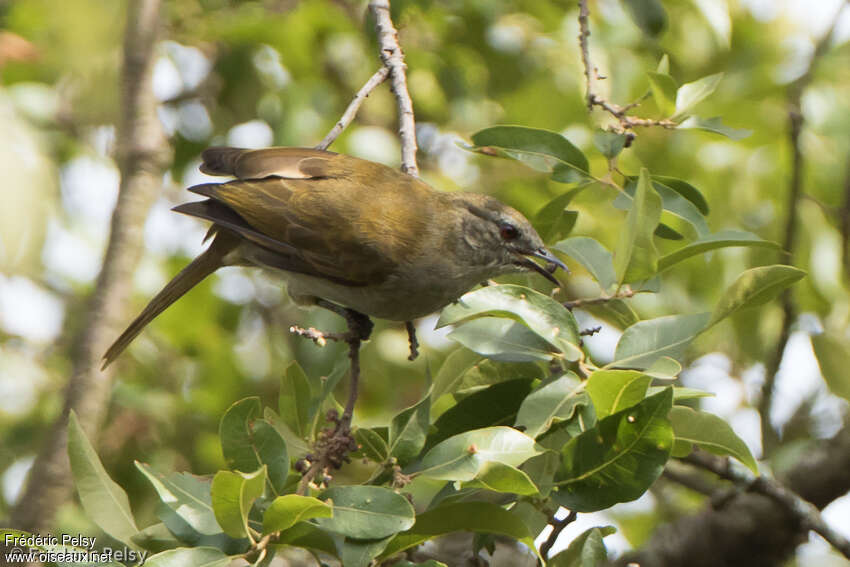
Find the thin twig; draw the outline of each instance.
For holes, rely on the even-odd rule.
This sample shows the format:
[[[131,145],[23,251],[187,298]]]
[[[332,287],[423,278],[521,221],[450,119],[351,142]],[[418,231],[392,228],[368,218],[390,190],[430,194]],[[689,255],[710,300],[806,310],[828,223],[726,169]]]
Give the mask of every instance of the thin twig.
[[[774,479],[764,476],[755,476],[743,469],[731,467],[728,459],[719,457],[702,452],[695,452],[682,459],[690,464],[708,470],[721,477],[732,482],[738,486],[748,490],[768,497],[787,509],[804,527],[816,532],[846,557],[850,559],[850,541],[827,525],[819,511],[815,506],[784,486]]]
[[[416,157],[417,148],[415,126],[415,120],[412,101],[407,87],[406,70],[403,53],[398,40],[398,33],[391,20],[389,0],[370,0],[369,9],[375,18],[378,39],[381,50],[381,57],[384,64],[390,71],[392,89],[397,102],[399,117],[399,135],[401,139],[402,164],[401,169],[412,176],[419,177],[419,172]]]
[[[583,307],[589,305],[597,305],[619,299],[625,299],[630,298],[637,294],[638,292],[631,289],[626,289],[611,295],[605,295],[595,298],[590,298],[578,299],[564,302],[563,306],[570,310]]]
[[[671,129],[678,125],[675,121],[668,119],[653,119],[628,116],[629,111],[640,104],[642,98],[623,106],[609,102],[605,98],[594,92],[593,85],[594,76],[598,76],[598,70],[593,66],[590,55],[588,38],[591,34],[589,27],[589,12],[587,0],[579,0],[579,41],[581,56],[586,82],[586,92],[585,97],[588,110],[592,110],[594,106],[598,106],[616,118],[619,123],[621,132],[625,132],[636,127],[649,127],[656,126]]]
[[[788,105],[788,133],[792,154],[792,162],[786,210],[787,217],[784,231],[783,248],[787,255],[786,262],[791,265],[794,261],[798,226],[797,209],[802,196],[803,174],[805,163],[800,138],[805,123],[801,108],[802,93],[811,81],[819,61],[828,49],[841,13],[850,0],[840,5],[828,30],[817,43],[806,72],[793,82],[788,89],[787,99]],[[790,288],[783,292],[781,299],[783,314],[779,336],[774,350],[766,365],[765,376],[758,408],[761,422],[763,454],[770,455],[779,441],[779,435],[770,420],[776,377],[778,373],[791,332],[791,328],[797,316],[797,311]]]
[[[325,150],[331,145],[342,132],[354,119],[361,106],[374,89],[386,80],[390,72],[388,67],[382,65],[361,88],[350,103],[339,120],[320,143],[315,148]]]
[[[549,559],[549,553],[564,529],[577,518],[577,514],[575,511],[571,511],[564,519],[558,520],[553,516],[548,523],[553,527],[552,531],[540,547],[540,555],[545,559]]]

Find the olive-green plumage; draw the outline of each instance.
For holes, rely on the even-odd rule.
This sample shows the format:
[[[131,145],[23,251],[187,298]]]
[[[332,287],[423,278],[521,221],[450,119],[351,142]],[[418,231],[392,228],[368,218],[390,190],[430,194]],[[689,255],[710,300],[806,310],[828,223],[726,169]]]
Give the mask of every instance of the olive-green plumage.
[[[520,213],[483,194],[438,192],[417,178],[380,164],[332,152],[300,148],[272,148],[257,150],[212,148],[203,152],[202,172],[236,177],[231,182],[202,184],[188,189],[208,199],[181,205],[174,210],[214,222],[209,232],[215,236],[210,247],[176,276],[149,304],[105,353],[104,366],[112,362],[154,317],[213,271],[225,265],[251,265],[275,269],[287,282],[290,295],[301,304],[310,304],[321,298],[367,315],[405,322],[438,310],[484,279],[508,272],[534,269],[553,280],[550,272],[563,263],[546,251],[539,236]],[[548,272],[527,258],[534,255],[550,262]]]

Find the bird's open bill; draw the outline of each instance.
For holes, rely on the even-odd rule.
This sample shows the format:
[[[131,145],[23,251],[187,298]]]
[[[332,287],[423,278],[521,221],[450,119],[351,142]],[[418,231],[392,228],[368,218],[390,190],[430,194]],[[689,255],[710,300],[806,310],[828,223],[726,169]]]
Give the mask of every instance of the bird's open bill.
[[[552,275],[559,267],[569,274],[569,269],[564,263],[548,250],[544,248],[540,249],[524,254],[518,263],[537,272],[556,285],[560,285],[560,282]],[[527,257],[530,256],[544,260],[547,262],[546,266],[541,266]]]

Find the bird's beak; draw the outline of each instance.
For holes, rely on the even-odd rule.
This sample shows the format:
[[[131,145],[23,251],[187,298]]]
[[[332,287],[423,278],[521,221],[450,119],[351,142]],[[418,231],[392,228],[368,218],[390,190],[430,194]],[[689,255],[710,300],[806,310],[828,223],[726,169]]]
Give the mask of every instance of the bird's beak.
[[[558,267],[569,273],[568,267],[548,250],[544,248],[540,248],[530,252],[523,253],[522,258],[518,263],[537,272],[556,285],[560,285],[560,282],[552,275]],[[546,267],[542,266],[531,260],[529,256],[541,259],[546,261]]]

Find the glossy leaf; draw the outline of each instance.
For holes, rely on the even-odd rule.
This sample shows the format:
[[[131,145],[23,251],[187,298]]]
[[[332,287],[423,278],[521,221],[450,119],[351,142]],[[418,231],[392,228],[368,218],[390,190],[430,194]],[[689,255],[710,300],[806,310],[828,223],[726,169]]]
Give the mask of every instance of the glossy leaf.
[[[136,461],[135,465],[144,475],[154,488],[162,503],[173,511],[194,530],[200,534],[213,535],[221,532],[221,528],[217,522],[213,511],[210,492],[211,488],[211,481],[185,473],[172,473],[167,477],[156,472],[146,464]]]
[[[652,187],[647,169],[642,169],[632,204],[627,215],[625,226],[621,231],[619,240],[614,256],[615,272],[618,284],[650,279],[657,272],[657,252],[653,239],[653,233],[659,221],[661,213],[661,199]]]
[[[225,534],[235,538],[246,537],[248,533],[248,514],[255,500],[263,495],[266,479],[266,468],[264,467],[257,471],[250,473],[219,471],[213,479],[211,490],[212,503],[215,517]]]
[[[772,265],[754,268],[744,271],[729,288],[728,287],[714,309],[709,326],[716,323],[742,308],[754,307],[764,304],[778,296],[781,291],[797,282],[805,276],[806,272],[795,267],[784,265]]]
[[[134,520],[126,492],[116,483],[109,476],[79,423],[75,412],[71,411],[68,418],[67,441],[68,455],[75,485],[83,507],[88,517],[107,533],[116,539],[134,548],[131,537],[139,532]]]
[[[413,527],[415,516],[414,509],[405,497],[387,488],[376,486],[338,486],[327,489],[318,498],[332,505],[334,515],[329,518],[317,518],[316,523],[322,528],[349,537],[360,539],[380,539]]]
[[[693,82],[682,85],[678,90],[676,96],[676,113],[673,119],[679,119],[684,117],[690,109],[712,94],[717,87],[723,76],[723,73],[717,73],[699,79]]]
[[[718,116],[705,119],[697,116],[691,116],[678,125],[677,129],[695,129],[702,130],[722,135],[732,140],[738,141],[749,137],[754,131],[747,129],[740,129],[727,126],[722,122],[722,118]]]
[[[358,444],[360,450],[364,456],[378,463],[383,463],[389,458],[389,448],[386,441],[376,432],[372,429],[366,428],[358,428],[355,432],[355,439]]]
[[[600,420],[595,427],[570,440],[562,450],[563,470],[557,479],[559,488],[556,498],[559,504],[578,512],[590,512],[605,509],[617,503],[638,499],[660,475],[669,457],[673,444],[673,430],[666,416],[672,405],[672,387],[662,392],[646,399],[638,404]]]
[[[422,400],[413,406],[402,411],[392,419],[389,430],[389,447],[390,455],[397,458],[400,464],[404,465],[418,455],[424,446],[430,423],[430,394],[425,396]]]
[[[498,462],[489,462],[484,465],[475,479],[464,483],[464,488],[481,488],[495,492],[522,495],[533,495],[538,493],[538,489],[526,473],[514,467]]]
[[[340,546],[340,558],[344,567],[369,567],[375,557],[383,551],[393,536],[387,537],[378,539],[362,540],[347,538],[344,539]]]
[[[674,79],[666,73],[654,72],[647,73],[649,79],[652,95],[660,111],[662,116],[667,117],[671,116],[675,113],[676,107],[676,92],[678,87]]]
[[[627,7],[630,15],[635,24],[646,34],[652,36],[657,36],[664,30],[667,24],[667,15],[662,3],[658,0],[622,0]]]
[[[513,362],[547,361],[553,359],[555,347],[530,330],[527,326],[509,319],[493,317],[485,317],[464,323],[451,332],[448,337],[480,355],[484,356],[496,361]]]
[[[466,372],[482,360],[481,356],[476,353],[464,348],[457,348],[448,355],[434,378],[432,389],[432,400],[436,401],[443,395],[449,393],[453,393],[461,383]]]
[[[591,184],[584,184],[557,196],[542,207],[535,217],[534,226],[543,240],[548,243],[565,237],[572,229],[577,218],[577,212],[566,210],[570,203],[576,196]]]
[[[661,198],[663,210],[689,223],[699,237],[709,236],[709,229],[706,221],[698,206],[687,197],[664,183],[654,176],[652,182],[653,187]],[[612,204],[619,209],[628,209],[631,205],[629,197],[634,194],[636,187],[636,178],[632,177],[627,184],[624,193],[620,193]],[[657,230],[656,235],[659,235]]]
[[[304,438],[310,435],[311,420],[310,411],[312,400],[312,392],[309,380],[298,362],[293,361],[286,369],[281,381],[279,396],[278,409],[281,420],[300,438]]]
[[[567,548],[553,557],[547,564],[548,567],[597,567],[608,561],[607,551],[602,538],[617,531],[612,525],[603,527],[595,527],[588,529],[572,540]]]
[[[338,550],[333,537],[340,538],[308,522],[301,522],[280,533],[276,543],[282,545],[286,545],[324,552],[332,556],[338,556]]]
[[[832,393],[850,401],[850,346],[847,342],[829,334],[825,333],[811,336],[811,342],[824,380]]]
[[[474,147],[469,149],[476,152],[515,159],[537,170],[548,171],[558,174],[560,169],[560,180],[569,182],[581,180],[589,170],[589,164],[583,153],[561,134],[547,130],[517,126],[496,126],[479,131],[471,137]]]
[[[711,315],[707,313],[667,316],[638,322],[626,329],[618,342],[615,352],[615,361],[607,365],[606,368],[647,368],[664,356],[678,360],[682,357],[686,348],[697,335],[707,328]]]
[[[197,567],[226,567],[231,564],[232,559],[216,548],[206,547],[195,547],[193,548],[179,548],[166,551],[159,553],[148,558],[144,563],[147,567],[184,567],[188,566]]]
[[[613,262],[613,255],[598,241],[589,237],[572,237],[553,244],[552,249],[566,254],[577,261],[586,268],[604,290],[611,289],[616,283],[616,279]]]
[[[674,403],[681,401],[697,399],[707,397],[714,397],[716,394],[702,390],[684,387],[673,387],[673,399]],[[650,396],[655,395],[669,386],[652,386],[647,390],[647,395]]]
[[[662,184],[680,195],[692,203],[699,211],[702,215],[708,215],[710,211],[709,206],[703,194],[695,187],[686,181],[672,177],[660,175],[652,175],[653,182]]]
[[[643,371],[643,373],[654,378],[665,380],[671,380],[676,378],[682,371],[682,367],[680,363],[674,359],[665,356],[659,358]]]
[[[581,355],[578,326],[573,315],[559,303],[546,295],[523,286],[511,285],[497,285],[482,288],[465,294],[455,303],[444,308],[437,323],[437,327],[458,323],[487,314],[511,316],[524,322],[528,328],[562,352],[568,360],[577,360]]]
[[[497,462],[516,467],[541,452],[535,445],[534,439],[510,427],[499,426],[470,431],[456,435],[436,445],[425,455],[416,474],[435,479],[467,481],[474,479],[488,462]]]
[[[608,159],[613,159],[624,149],[627,139],[624,134],[608,131],[596,130],[593,137],[595,147]]]
[[[596,412],[597,418],[600,419],[635,405],[644,399],[652,378],[642,372],[625,370],[599,370],[592,373],[587,379],[586,390],[592,401]]]
[[[266,534],[285,530],[299,522],[321,517],[333,517],[332,507],[316,498],[294,494],[289,494],[277,497],[265,511],[263,517],[263,533]]]
[[[249,397],[238,401],[231,405],[222,418],[220,423],[219,432],[221,442],[222,452],[229,468],[246,472],[254,472],[259,468],[260,464],[253,446],[252,439],[251,425],[253,421],[261,416],[261,405],[259,397]]]
[[[555,423],[569,419],[573,416],[577,406],[585,403],[585,399],[579,395],[584,390],[584,385],[573,372],[568,372],[555,380],[542,386],[525,397],[519,409],[516,420],[516,427],[525,427],[524,432],[531,437],[535,438],[546,431]]]
[[[734,457],[746,466],[755,474],[759,475],[758,466],[749,449],[742,439],[738,437],[727,422],[714,415],[682,406],[673,406],[669,412],[668,417],[672,425],[675,441],[674,456],[683,456],[691,452],[692,444],[698,445],[702,448],[715,454]]]
[[[780,245],[774,242],[761,239],[757,236],[749,232],[728,230],[705,236],[659,259],[658,267],[659,271],[663,271],[688,258],[719,248],[745,246],[779,249]]]
[[[534,549],[533,536],[521,519],[509,511],[495,504],[487,502],[476,502],[472,501],[441,505],[418,515],[412,528],[405,532],[397,535],[386,548],[380,557],[389,557],[397,553],[418,545],[434,537],[458,531],[470,531],[480,533],[491,533],[506,536],[525,544],[530,549]]]

